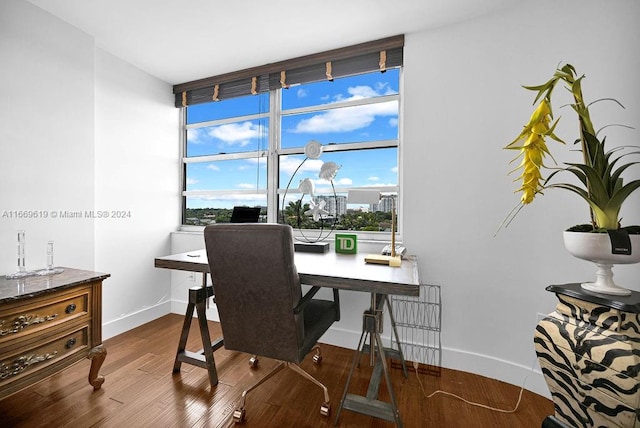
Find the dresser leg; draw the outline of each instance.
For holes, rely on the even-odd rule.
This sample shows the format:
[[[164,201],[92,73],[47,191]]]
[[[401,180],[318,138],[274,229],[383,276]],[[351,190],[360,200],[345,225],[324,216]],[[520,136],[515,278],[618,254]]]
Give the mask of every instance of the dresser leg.
[[[90,350],[87,358],[91,360],[91,365],[88,377],[89,384],[93,386],[94,390],[100,389],[105,380],[104,377],[99,375],[99,371],[107,355],[107,351],[105,347],[101,345],[99,345]]]

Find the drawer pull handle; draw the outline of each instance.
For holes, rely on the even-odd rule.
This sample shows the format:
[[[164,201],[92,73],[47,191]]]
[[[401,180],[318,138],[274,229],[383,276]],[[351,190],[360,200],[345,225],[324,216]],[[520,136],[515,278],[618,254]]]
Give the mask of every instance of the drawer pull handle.
[[[73,303],[67,306],[65,311],[68,315],[69,314],[73,313],[76,309],[76,305]]]
[[[74,338],[72,338],[68,340],[66,344],[66,348],[69,349],[73,347],[76,343],[76,339]]]

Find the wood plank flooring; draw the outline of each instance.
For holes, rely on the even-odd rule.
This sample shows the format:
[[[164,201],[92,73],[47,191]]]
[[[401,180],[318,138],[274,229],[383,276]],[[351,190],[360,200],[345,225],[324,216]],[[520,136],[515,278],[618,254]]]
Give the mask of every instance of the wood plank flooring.
[[[233,425],[231,416],[243,389],[264,375],[277,362],[262,358],[257,371],[249,368],[248,355],[221,349],[214,353],[220,382],[215,388],[210,388],[205,369],[183,363],[180,374],[172,374],[173,363],[184,316],[171,314],[105,341],[108,355],[100,373],[107,378],[101,389],[94,392],[87,381],[90,361],[84,360],[54,376],[0,401],[0,426],[5,427],[194,427],[225,427]],[[404,427],[498,427],[519,428],[540,427],[543,419],[553,413],[553,404],[550,400],[525,390],[518,410],[511,414],[500,413],[467,404],[457,399],[441,395],[428,399],[424,396],[439,389],[460,395],[468,400],[503,409],[512,409],[517,401],[520,387],[464,372],[442,369],[440,376],[410,370],[408,379],[403,378],[401,369],[393,368],[392,378]],[[289,369],[284,370],[247,395],[245,427],[332,427],[353,356],[352,350],[322,344],[323,360],[320,366],[314,365],[309,355],[301,366],[328,387],[331,398],[332,413],[328,419],[319,413],[323,397],[321,389]],[[343,410],[339,422],[339,427],[394,427],[393,423]],[[360,367],[354,373],[349,391],[365,395],[371,370],[365,354]],[[187,349],[195,352],[202,348],[195,320],[192,324]],[[209,322],[212,339],[221,334],[218,322]],[[383,382],[380,398],[388,402],[388,395]]]

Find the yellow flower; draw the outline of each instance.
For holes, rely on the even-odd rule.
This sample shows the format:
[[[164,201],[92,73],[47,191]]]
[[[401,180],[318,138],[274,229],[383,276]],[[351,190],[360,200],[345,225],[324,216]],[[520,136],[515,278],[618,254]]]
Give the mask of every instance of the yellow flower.
[[[522,186],[517,190],[523,192],[521,199],[522,204],[528,204],[532,202],[536,194],[541,192],[542,186],[542,176],[540,171],[543,166],[543,160],[546,154],[549,154],[545,141],[546,135],[558,140],[553,133],[553,127],[550,127],[551,119],[551,108],[546,99],[543,99],[533,113],[522,131],[515,140],[504,148],[509,149],[520,150],[520,154],[515,158],[523,157],[520,164],[514,171],[520,169],[523,171],[519,178],[522,180]]]

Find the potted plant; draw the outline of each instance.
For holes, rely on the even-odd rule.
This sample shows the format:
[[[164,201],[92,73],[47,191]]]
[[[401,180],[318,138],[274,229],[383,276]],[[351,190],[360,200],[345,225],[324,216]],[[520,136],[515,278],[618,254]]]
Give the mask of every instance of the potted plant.
[[[620,146],[607,151],[604,137],[600,138],[592,123],[589,108],[593,103],[587,104],[583,98],[582,89],[583,74],[579,78],[573,65],[567,64],[556,70],[552,78],[539,86],[523,86],[527,89],[537,92],[534,102],[538,104],[529,121],[514,141],[507,145],[505,149],[518,150],[519,154],[514,160],[522,158],[519,166],[511,172],[521,171],[522,186],[517,190],[522,192],[520,204],[510,212],[504,224],[508,225],[523,206],[530,203],[546,189],[558,188],[567,190],[579,196],[588,204],[591,218],[590,224],[575,226],[564,232],[565,246],[574,256],[592,261],[598,265],[597,282],[582,284],[583,288],[602,293],[623,295],[631,292],[613,283],[611,268],[613,264],[640,262],[640,226],[621,227],[619,215],[622,205],[640,186],[640,178],[624,183],[622,173],[640,162],[631,160],[627,157],[640,154],[639,146]],[[554,121],[551,102],[553,91],[560,82],[565,83],[573,98],[570,105],[577,116],[579,127],[579,135],[575,142],[582,156],[581,161],[568,163],[561,166],[548,167],[542,162],[547,155],[553,158],[546,144],[547,138],[566,145],[554,132],[559,119]],[[577,178],[577,184],[555,181],[559,175],[567,173]],[[543,169],[548,169],[552,172],[545,179],[542,174]],[[612,101],[623,106],[614,99],[604,99],[596,101]]]

